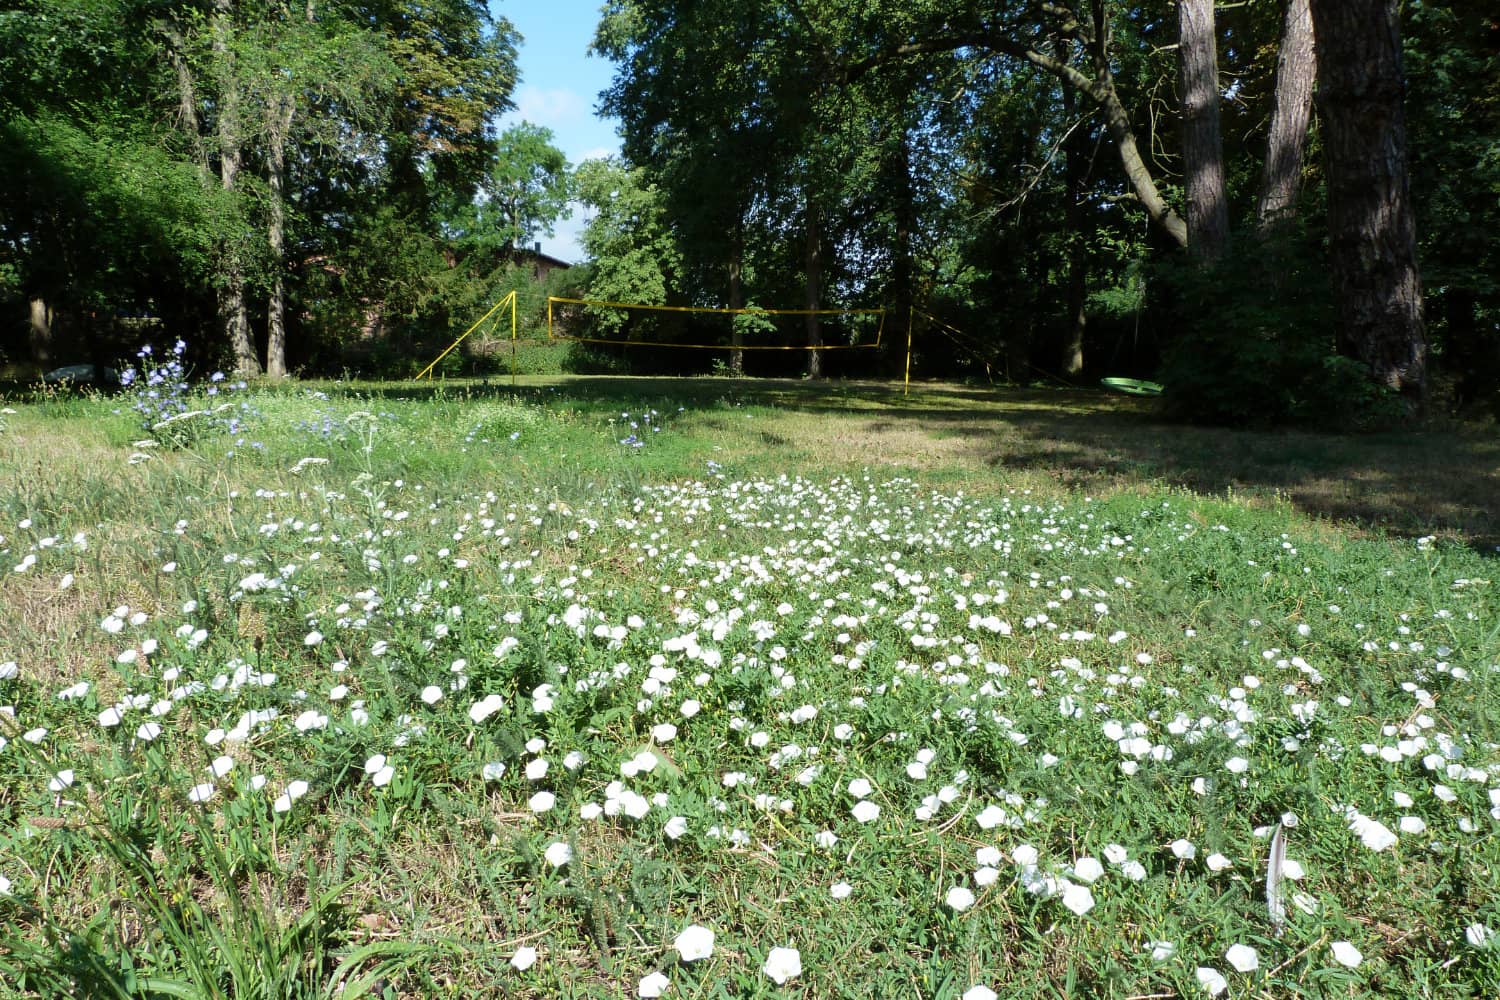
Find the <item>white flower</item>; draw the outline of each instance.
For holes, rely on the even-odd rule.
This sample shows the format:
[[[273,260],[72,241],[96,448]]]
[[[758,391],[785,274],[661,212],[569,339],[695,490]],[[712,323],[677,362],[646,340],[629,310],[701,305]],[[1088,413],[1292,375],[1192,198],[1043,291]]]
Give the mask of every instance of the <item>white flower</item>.
[[[1205,858],[1205,863],[1211,871],[1218,872],[1232,867],[1233,863],[1230,859],[1221,853],[1216,852]]]
[[[945,904],[956,912],[962,912],[972,906],[975,901],[974,893],[966,887],[960,886],[955,886],[949,889],[945,897]]]
[[[1147,943],[1151,953],[1151,959],[1155,962],[1162,962],[1173,956],[1176,952],[1177,948],[1174,942],[1166,941],[1155,941]]]
[[[208,769],[215,778],[223,777],[231,771],[235,765],[235,761],[230,757],[226,755],[222,755],[215,758],[210,764]]]
[[[1338,941],[1331,944],[1331,950],[1334,960],[1340,964],[1349,968],[1356,968],[1361,964],[1363,957],[1361,952],[1348,941]]]
[[[1196,848],[1192,843],[1184,839],[1179,839],[1174,841],[1170,844],[1170,848],[1175,857],[1181,860],[1190,860],[1196,856]]]
[[[548,845],[544,852],[544,858],[555,868],[559,868],[571,861],[573,857],[573,851],[570,845],[561,841],[557,841]]]
[[[478,724],[501,709],[505,705],[502,697],[496,694],[491,694],[471,706],[468,713],[471,721]]]
[[[1401,818],[1398,824],[1398,827],[1401,833],[1415,835],[1424,832],[1427,828],[1424,820],[1417,816],[1411,815],[1406,815]]]
[[[122,720],[122,714],[118,706],[113,706],[99,713],[98,718],[98,724],[102,727],[109,728],[119,725]]]
[[[830,888],[830,896],[836,900],[842,900],[847,898],[852,894],[853,888],[849,883],[841,881],[833,884]]]
[[[1485,947],[1494,936],[1494,932],[1482,923],[1475,922],[1469,925],[1465,931],[1466,940],[1472,946],[1478,948]]]
[[[685,816],[673,816],[667,822],[664,827],[664,832],[667,837],[673,840],[679,839],[687,832],[688,826]]]
[[[867,823],[876,819],[880,813],[880,806],[868,800],[863,799],[856,803],[852,810],[853,817],[860,823]]]
[[[482,768],[482,778],[486,781],[497,781],[505,774],[506,766],[503,762],[495,761],[485,763]]]
[[[1226,761],[1224,767],[1232,773],[1239,774],[1245,773],[1248,769],[1249,763],[1245,758],[1236,756]]]
[[[762,969],[765,974],[779,985],[785,984],[789,980],[801,974],[802,968],[798,949],[789,947],[778,947],[770,950]]]
[[[54,778],[49,781],[48,787],[49,791],[56,792],[62,792],[74,783],[74,771],[70,769],[65,769],[59,771]]]
[[[205,803],[211,799],[215,790],[214,785],[210,783],[203,783],[194,786],[188,793],[188,797],[191,802],[198,803]]]
[[[4,663],[0,663],[0,680],[9,680],[18,677],[18,667],[15,661],[9,661]]]
[[[998,1000],[998,995],[991,989],[987,986],[982,984],[976,984],[969,989],[962,995],[961,1000]]]
[[[674,940],[674,946],[683,962],[689,962],[706,958],[712,955],[714,944],[714,931],[700,925],[693,924],[681,931]]]
[[[1024,866],[1036,865],[1040,854],[1036,848],[1028,844],[1021,844],[1012,850],[1012,857],[1016,864]]]
[[[1103,876],[1104,870],[1100,862],[1092,857],[1085,856],[1077,860],[1073,866],[1073,873],[1075,877],[1087,883],[1093,883]]]
[[[670,980],[662,973],[658,971],[649,974],[641,979],[638,985],[637,995],[645,1000],[661,997],[670,986]]]
[[[1196,971],[1196,978],[1204,987],[1210,996],[1216,996],[1225,991],[1228,985],[1227,980],[1217,970],[1207,967],[1198,967]]]
[[[539,791],[531,796],[528,802],[528,806],[533,813],[542,813],[550,810],[555,805],[555,795],[549,791]]]
[[[1085,886],[1069,882],[1064,885],[1062,896],[1063,905],[1071,911],[1080,916],[1086,913],[1094,907],[1095,900],[1090,889]]]
[[[421,692],[420,697],[423,702],[429,706],[434,704],[443,698],[443,692],[441,688],[435,685],[427,685]]]
[[[389,784],[393,780],[394,774],[394,766],[387,764],[377,770],[371,777],[372,784],[376,787],[383,787]]]
[[[518,971],[524,971],[532,967],[537,959],[537,952],[535,948],[530,946],[522,946],[517,949],[509,964]]]
[[[868,797],[872,791],[871,783],[866,778],[858,778],[849,782],[847,788],[850,795],[856,798],[862,799]]]
[[[1246,973],[1256,970],[1259,966],[1259,959],[1256,950],[1249,946],[1241,944],[1234,944],[1226,951],[1225,957],[1231,966],[1241,973]]]
[[[318,645],[323,641],[324,637],[321,632],[312,629],[304,638],[304,645],[308,647],[313,647]]]

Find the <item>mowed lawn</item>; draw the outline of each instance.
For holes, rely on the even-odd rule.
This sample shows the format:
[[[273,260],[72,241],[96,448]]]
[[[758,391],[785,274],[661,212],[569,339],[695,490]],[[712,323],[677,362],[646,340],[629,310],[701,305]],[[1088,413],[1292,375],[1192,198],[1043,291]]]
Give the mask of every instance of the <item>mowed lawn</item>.
[[[476,997],[1493,996],[1500,992],[1500,589],[1500,445],[1491,431],[1454,426],[1358,437],[1185,428],[1160,422],[1144,402],[1088,392],[772,381],[529,378],[472,384],[305,384],[188,400],[190,416],[149,430],[122,398],[12,392],[0,436],[0,995]]]

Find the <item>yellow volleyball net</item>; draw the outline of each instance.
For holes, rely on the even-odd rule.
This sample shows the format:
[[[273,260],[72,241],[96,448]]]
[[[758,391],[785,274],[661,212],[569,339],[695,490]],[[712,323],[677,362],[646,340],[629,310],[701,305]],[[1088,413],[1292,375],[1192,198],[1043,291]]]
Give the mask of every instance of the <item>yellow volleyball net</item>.
[[[877,350],[881,346],[887,310],[883,308],[774,309],[753,307],[735,308],[654,305],[550,296],[547,300],[547,331],[548,339],[617,347],[668,348],[675,350],[743,351],[836,351]],[[808,344],[806,318],[817,316],[821,343]]]

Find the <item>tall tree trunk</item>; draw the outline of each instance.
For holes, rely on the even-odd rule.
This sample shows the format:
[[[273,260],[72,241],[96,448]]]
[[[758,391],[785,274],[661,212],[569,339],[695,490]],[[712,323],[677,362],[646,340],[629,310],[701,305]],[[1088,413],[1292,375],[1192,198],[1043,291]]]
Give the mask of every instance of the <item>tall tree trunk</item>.
[[[916,221],[914,186],[911,168],[910,135],[902,121],[893,159],[894,188],[893,211],[895,226],[893,246],[892,293],[890,299],[894,317],[909,323],[915,303],[914,277],[915,273],[912,245]]]
[[[742,285],[744,244],[743,215],[735,223],[728,269],[729,289],[729,309],[743,309],[743,289]],[[730,354],[730,369],[733,375],[742,376],[744,372],[743,332],[738,314],[731,314],[732,348]]]
[[[1373,381],[1401,394],[1415,410],[1425,404],[1427,355],[1413,213],[1409,193],[1403,101],[1405,86],[1397,0],[1312,0],[1311,13],[1316,35],[1318,99],[1327,164],[1329,246],[1340,349],[1367,364]]]
[[[266,372],[270,376],[279,378],[287,376],[286,355],[285,293],[285,212],[284,208],[285,144],[292,122],[295,106],[291,95],[279,95],[269,117],[267,171],[269,193],[268,208],[268,241],[270,254],[271,282],[268,298]]]
[[[1220,124],[1216,45],[1213,0],[1179,0],[1180,37],[1179,42],[1182,113],[1182,138],[1187,210],[1188,251],[1195,259],[1208,264],[1219,260],[1228,252],[1230,240]]]
[[[53,356],[53,342],[52,311],[43,299],[37,298],[29,300],[29,320],[28,345],[32,361],[44,371],[52,366]]]
[[[218,125],[221,186],[227,194],[235,191],[243,157],[238,76],[230,41],[233,30],[233,0],[215,0],[211,46],[217,70],[220,107]],[[251,339],[246,305],[244,269],[238,237],[230,237],[224,249],[218,293],[220,319],[235,359],[236,370],[242,377],[257,377],[261,371],[254,344]]]
[[[1068,243],[1066,291],[1066,329],[1060,361],[1061,370],[1068,376],[1076,376],[1082,371],[1084,364],[1083,346],[1086,329],[1087,275],[1088,240],[1092,228],[1089,214],[1084,210],[1083,199],[1089,163],[1087,152],[1089,133],[1079,122],[1064,140],[1065,220]],[[1063,87],[1064,117],[1071,122],[1076,112],[1076,96],[1070,88]]]
[[[1263,234],[1295,214],[1302,178],[1305,143],[1310,115],[1315,74],[1314,36],[1309,0],[1288,0],[1275,77],[1272,112],[1257,208],[1257,224]]]
[[[820,290],[822,278],[821,235],[821,222],[818,208],[809,197],[806,212],[805,257],[805,303],[808,310],[820,309]],[[809,378],[820,379],[823,373],[821,345],[823,344],[819,314],[811,311],[806,314],[806,326],[808,351],[807,360]]]

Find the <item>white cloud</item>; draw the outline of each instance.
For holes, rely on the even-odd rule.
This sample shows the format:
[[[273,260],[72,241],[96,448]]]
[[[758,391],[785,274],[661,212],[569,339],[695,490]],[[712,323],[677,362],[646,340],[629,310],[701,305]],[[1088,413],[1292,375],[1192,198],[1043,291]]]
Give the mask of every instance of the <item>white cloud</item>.
[[[590,106],[581,94],[566,88],[546,89],[523,84],[515,93],[516,108],[506,119],[519,119],[559,131],[564,131],[592,117]]]

